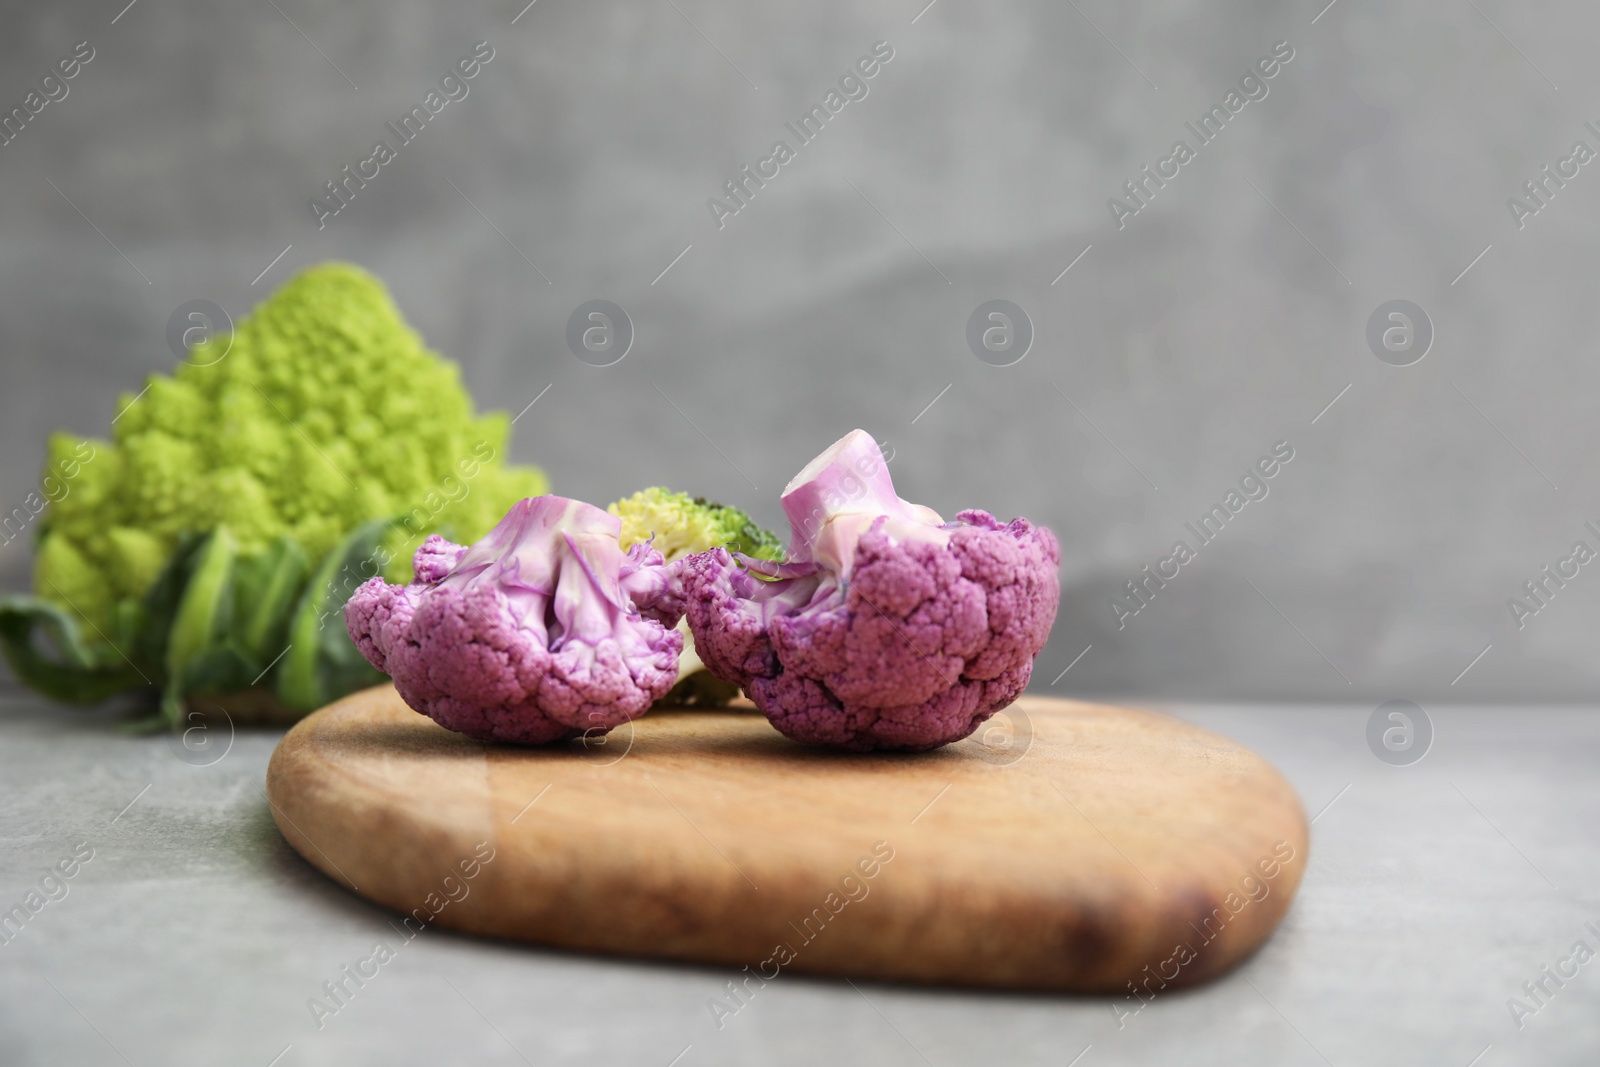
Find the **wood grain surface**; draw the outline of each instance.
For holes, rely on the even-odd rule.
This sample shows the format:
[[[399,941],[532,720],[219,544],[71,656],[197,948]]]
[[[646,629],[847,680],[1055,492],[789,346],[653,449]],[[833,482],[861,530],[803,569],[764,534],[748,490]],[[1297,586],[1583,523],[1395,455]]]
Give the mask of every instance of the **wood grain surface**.
[[[750,988],[787,971],[976,986],[1129,993],[1197,982],[1231,967],[1263,942],[1286,912],[1306,867],[1307,827],[1299,799],[1271,765],[1238,744],[1158,713],[1027,696],[964,742],[922,755],[846,755],[789,742],[753,711],[656,711],[598,744],[571,743],[536,749],[488,746],[437,727],[383,686],[351,695],[300,722],[272,756],[266,781],[275,819],[287,839],[307,860],[352,891],[403,914],[408,929],[429,924],[573,949],[730,965]]]

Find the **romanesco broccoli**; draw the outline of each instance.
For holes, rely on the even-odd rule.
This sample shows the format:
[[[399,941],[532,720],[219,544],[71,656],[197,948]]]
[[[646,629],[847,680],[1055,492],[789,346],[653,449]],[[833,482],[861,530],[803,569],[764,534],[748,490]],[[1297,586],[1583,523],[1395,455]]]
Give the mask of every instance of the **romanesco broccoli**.
[[[689,556],[721,547],[757,559],[781,560],[784,549],[777,535],[755,524],[743,510],[661,487],[651,487],[608,505],[607,511],[621,519],[620,545],[625,550],[647,539],[669,564]],[[684,647],[679,660],[678,681],[662,700],[665,705],[724,706],[738,694],[738,687],[717,678],[706,669],[697,654],[685,621],[677,626],[684,636]]]
[[[782,546],[776,534],[757,526],[743,510],[661,487],[651,487],[610,504],[606,510],[622,519],[621,545],[625,550],[637,542],[653,538],[652,545],[669,562],[719,546],[757,558],[775,560],[781,557]]]
[[[302,711],[341,694],[337,689],[374,681],[336,620],[338,609],[355,587],[379,570],[395,581],[409,581],[413,551],[432,532],[470,543],[487,533],[516,500],[548,492],[541,470],[502,464],[510,424],[503,412],[476,415],[455,365],[442,359],[404,322],[381,281],[351,264],[326,264],[302,271],[226,333],[205,340],[171,376],[152,375],[143,391],[122,396],[109,442],[56,434],[50,439],[48,471],[87,448],[92,458],[42,517],[35,566],[36,598],[15,598],[0,608],[0,639],[22,679],[60,698],[92,700],[142,682],[195,691],[180,676],[189,668],[172,657],[208,662],[195,679],[215,689],[248,680],[284,648],[259,645],[299,638],[265,684]],[[203,557],[217,569],[216,603],[184,608],[180,601],[195,590],[159,588],[188,580]],[[43,625],[63,656],[52,662],[31,643],[34,622]],[[185,617],[207,619],[201,633],[149,636],[150,628],[180,627]],[[327,656],[353,661],[361,671],[327,670]],[[263,595],[284,618],[261,617]],[[226,644],[239,662],[214,654]]]

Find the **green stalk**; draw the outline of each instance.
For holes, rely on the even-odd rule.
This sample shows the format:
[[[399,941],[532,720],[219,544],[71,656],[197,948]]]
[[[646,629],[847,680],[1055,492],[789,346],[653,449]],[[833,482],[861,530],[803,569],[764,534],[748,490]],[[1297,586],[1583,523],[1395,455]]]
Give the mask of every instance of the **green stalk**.
[[[183,695],[189,684],[189,673],[225,636],[231,619],[232,583],[237,555],[237,544],[225,527],[219,526],[203,539],[195,549],[187,581],[183,586],[167,637],[165,655],[166,681],[161,700],[162,717],[173,727],[183,722]]]
[[[309,561],[296,542],[286,536],[279,538],[262,554],[239,567],[236,581],[234,634],[240,651],[264,667],[275,659],[286,644],[289,619],[303,590],[309,569]]]
[[[382,571],[388,558],[380,546],[394,519],[371,520],[354,529],[339,546],[329,552],[308,583],[291,620],[289,630],[289,648],[277,670],[277,693],[284,703],[297,710],[311,711],[354,689],[380,684],[384,676],[371,668],[350,639],[343,618],[343,606],[357,587]]]

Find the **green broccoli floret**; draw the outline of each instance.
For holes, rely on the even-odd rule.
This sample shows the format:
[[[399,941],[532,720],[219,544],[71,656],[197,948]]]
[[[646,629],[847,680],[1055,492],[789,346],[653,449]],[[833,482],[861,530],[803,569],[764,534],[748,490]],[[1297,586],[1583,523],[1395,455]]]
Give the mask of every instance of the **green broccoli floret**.
[[[744,510],[660,487],[641,490],[608,506],[607,510],[622,520],[621,546],[625,549],[637,542],[653,538],[652,546],[663,554],[667,562],[720,546],[757,558],[775,560],[781,557],[783,549],[777,535],[755,524]]]
[[[250,641],[233,642],[244,661],[231,673],[214,663],[209,678],[217,685],[255,664],[257,642],[289,633],[288,620],[261,619],[257,599],[268,595],[287,612],[316,613],[316,628],[294,627],[302,637],[269,679],[292,707],[339,696],[332,688],[377,677],[333,671],[315,661],[349,642],[337,617],[322,626],[358,583],[379,569],[394,581],[409,581],[412,551],[431,532],[468,544],[485,534],[517,499],[549,491],[541,470],[503,464],[510,426],[504,413],[475,414],[456,367],[432,352],[402,318],[381,281],[351,264],[326,264],[302,271],[236,324],[232,334],[208,338],[169,376],[151,375],[143,392],[122,395],[109,442],[56,434],[50,441],[46,485],[72,463],[41,519],[35,566],[36,597],[9,604],[0,632],[13,663],[39,668],[25,616],[40,619],[60,647],[63,634],[76,646],[57,667],[103,664],[99,682],[76,690],[56,672],[47,691],[64,698],[103,696],[117,671],[162,686],[181,668],[167,654],[227,644],[234,625],[248,629]],[[150,606],[161,584],[187,581],[203,558],[223,579],[212,583],[219,602],[180,612],[181,591],[167,590],[164,608]],[[206,633],[151,642],[144,630],[178,624],[186,617],[210,619]],[[199,546],[221,536],[228,550]],[[160,653],[153,662],[139,658],[137,648]]]
[[[670,562],[720,546],[758,559],[781,560],[784,549],[777,535],[757,525],[743,510],[661,487],[651,487],[608,505],[608,511],[622,520],[620,543],[624,549],[647,539]],[[704,666],[695,651],[686,622],[679,625],[685,639],[677,682],[661,701],[662,705],[723,707],[739,694],[738,688],[713,676]]]

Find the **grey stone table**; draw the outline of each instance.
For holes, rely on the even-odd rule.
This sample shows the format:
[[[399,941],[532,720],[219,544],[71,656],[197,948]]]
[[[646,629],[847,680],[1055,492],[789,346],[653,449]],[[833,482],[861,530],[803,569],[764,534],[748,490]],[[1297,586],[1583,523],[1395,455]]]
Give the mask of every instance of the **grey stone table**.
[[[732,975],[713,969],[575,955],[427,931],[403,945],[385,913],[344,891],[293,854],[274,827],[261,786],[276,732],[240,732],[226,756],[208,767],[181,762],[164,738],[121,737],[104,714],[71,713],[13,691],[0,700],[0,906],[44,902],[0,949],[0,1060],[7,1064],[247,1065],[474,1064],[937,1064],[1440,1064],[1449,1067],[1600,1063],[1600,962],[1581,963],[1575,942],[1600,950],[1600,716],[1594,708],[1432,707],[1433,747],[1419,763],[1394,767],[1375,758],[1364,737],[1371,706],[1177,706],[1164,709],[1251,744],[1288,774],[1314,818],[1312,852],[1302,892],[1279,933],[1239,970],[1197,991],[1165,993],[1121,1019],[1103,999],[857,984],[787,975],[764,987],[719,1028],[707,1006]],[[394,954],[333,1013],[315,1017],[307,1002],[384,941]]]

